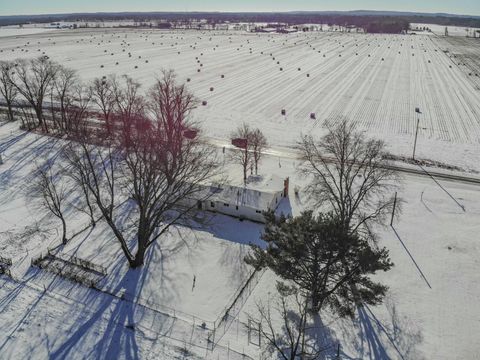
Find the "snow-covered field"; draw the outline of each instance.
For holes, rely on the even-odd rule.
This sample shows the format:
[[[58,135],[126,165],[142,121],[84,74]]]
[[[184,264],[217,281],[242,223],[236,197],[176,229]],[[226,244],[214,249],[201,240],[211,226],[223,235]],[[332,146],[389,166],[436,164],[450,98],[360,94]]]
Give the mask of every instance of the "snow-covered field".
[[[428,36],[343,34],[339,33],[255,34],[231,31],[223,32],[98,29],[94,30],[68,30],[50,34],[40,34],[21,37],[4,37],[0,39],[0,54],[4,60],[45,55],[77,71],[84,80],[113,73],[130,75],[147,89],[162,68],[174,69],[182,82],[190,77],[189,87],[199,99],[208,101],[208,105],[197,110],[194,115],[203,121],[210,137],[225,138],[239,124],[244,121],[259,127],[267,136],[271,144],[285,146],[294,144],[301,133],[321,134],[326,118],[334,121],[341,117],[347,117],[374,136],[385,139],[391,151],[399,155],[411,155],[417,119],[414,108],[421,107],[418,156],[469,168],[480,170],[477,155],[480,150],[480,90],[472,79],[480,79],[478,70],[470,75],[445,50],[447,42]],[[316,121],[310,118],[311,113],[316,113]],[[281,115],[281,109],[286,109],[286,116]],[[479,40],[473,40],[475,48]]]
[[[447,26],[434,24],[412,23],[411,26],[414,32],[417,28],[423,29],[424,27],[430,30],[432,34],[441,36],[445,35],[445,29],[447,29],[449,36],[462,37],[470,36],[473,37],[475,31],[480,30],[479,28],[462,27],[456,26]],[[479,34],[475,34],[478,39]]]
[[[4,37],[19,36],[31,35],[41,33],[50,32],[54,31],[53,29],[41,28],[16,28],[0,27],[0,37]]]

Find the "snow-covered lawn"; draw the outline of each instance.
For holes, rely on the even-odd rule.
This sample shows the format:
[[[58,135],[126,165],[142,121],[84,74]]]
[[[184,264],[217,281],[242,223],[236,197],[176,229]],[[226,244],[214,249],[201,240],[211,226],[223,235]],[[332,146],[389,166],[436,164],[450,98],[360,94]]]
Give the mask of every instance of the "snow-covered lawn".
[[[322,316],[323,324],[328,324],[324,340],[327,345],[340,343],[345,358],[368,359],[473,359],[480,351],[480,309],[478,305],[480,298],[480,244],[479,240],[480,226],[480,187],[458,183],[439,181],[441,187],[431,179],[405,176],[403,190],[399,194],[405,201],[401,217],[392,228],[378,229],[381,246],[386,246],[395,265],[390,272],[378,275],[378,279],[390,287],[389,293],[384,305],[359,310],[355,321],[341,320],[329,314]],[[256,313],[256,302],[275,296],[275,276],[267,272],[248,301],[240,318],[246,324],[248,316]],[[301,195],[299,199],[291,201],[294,214],[298,214],[307,199]],[[236,326],[232,328],[224,339],[234,344],[239,343]],[[283,161],[280,170],[292,168]],[[251,347],[252,355],[257,350]]]
[[[239,220],[225,216],[217,215],[207,217],[206,222],[194,229],[183,226],[174,227],[150,252],[144,268],[136,272],[128,271],[128,266],[119,245],[108,227],[102,224],[78,236],[60,251],[60,255],[67,258],[73,255],[81,259],[86,259],[107,269],[108,274],[97,286],[110,293],[120,296],[124,294],[130,298],[137,298],[156,309],[190,319],[194,316],[203,321],[214,323],[221,315],[221,311],[231,303],[235,293],[247,279],[252,270],[243,261],[249,242],[259,242],[261,226],[247,221],[242,226],[242,232],[238,232]],[[31,194],[36,165],[41,165],[48,159],[55,159],[61,142],[52,138],[16,131],[17,124],[7,124],[0,131],[0,151],[3,155],[4,164],[0,166],[0,248],[2,256],[14,259],[15,265],[12,271],[20,277],[29,265],[30,258],[59,244],[58,221],[42,208],[40,199],[32,199]],[[88,223],[88,219],[77,212],[69,210],[67,224],[70,234],[76,233]],[[141,277],[141,283],[133,279]]]
[[[98,286],[114,296],[78,285],[51,274],[28,267],[30,257],[59,239],[53,230],[49,238],[25,237],[21,243],[13,244],[10,237],[1,234],[0,247],[14,258],[13,274],[24,283],[15,283],[3,277],[0,293],[0,318],[5,330],[0,337],[2,352],[10,359],[17,350],[20,358],[31,358],[34,347],[37,358],[70,356],[81,358],[80,354],[115,354],[122,358],[131,357],[130,350],[143,359],[155,354],[173,358],[182,347],[181,340],[205,345],[206,333],[198,327],[202,321],[213,321],[222,312],[237,288],[245,281],[246,268],[242,261],[248,241],[258,241],[261,226],[222,216],[214,216],[208,229],[180,229],[151,250],[146,266],[142,270],[128,271],[117,244],[104,226],[99,226],[87,236],[76,238],[61,251],[108,267],[108,275]],[[477,305],[480,298],[479,262],[480,248],[477,235],[480,231],[480,192],[478,186],[441,181],[440,186],[429,178],[406,176],[401,196],[406,201],[401,218],[392,228],[379,229],[380,244],[388,248],[395,266],[391,271],[378,277],[391,288],[385,305],[360,310],[356,321],[344,320],[325,314],[321,321],[326,325],[324,342],[342,345],[342,353],[351,358],[398,359],[435,359],[470,358],[480,350],[477,331],[480,327],[480,311]],[[36,221],[53,229],[56,221],[47,217],[25,194],[34,163],[53,156],[51,139],[17,130],[17,124],[3,124],[0,128],[0,147],[5,163],[0,166],[0,207],[2,233],[9,232],[16,234]],[[290,200],[281,205],[283,210],[297,214],[307,206],[308,200],[302,192],[297,198],[292,191],[296,185],[301,186],[306,183],[295,174],[295,160],[270,156],[265,158],[260,171],[291,178]],[[258,347],[248,343],[248,334],[244,325],[234,322],[220,341],[222,345],[257,359]],[[275,295],[275,278],[267,270],[238,317],[244,324],[248,315],[255,315],[255,302]],[[242,169],[227,162],[226,171],[233,181],[238,181]],[[135,294],[139,303],[133,311],[131,301],[120,302],[121,293]],[[191,351],[202,357],[202,350],[192,345]],[[169,310],[174,308],[178,312],[173,323]],[[136,323],[134,334],[125,326]],[[192,275],[196,275],[196,285],[192,292]],[[85,304],[83,311],[76,302]],[[179,243],[179,234],[186,242]]]

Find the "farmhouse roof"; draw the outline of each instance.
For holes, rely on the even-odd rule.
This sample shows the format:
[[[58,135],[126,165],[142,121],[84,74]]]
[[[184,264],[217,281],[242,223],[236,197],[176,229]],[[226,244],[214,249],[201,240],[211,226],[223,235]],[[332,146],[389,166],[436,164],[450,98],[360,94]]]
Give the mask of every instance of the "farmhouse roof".
[[[266,177],[256,176],[249,176],[246,186],[224,185],[215,184],[209,187],[209,199],[212,201],[217,201],[229,204],[233,206],[239,206],[248,207],[260,210],[267,210],[273,202],[276,194],[283,191],[284,185],[284,180],[277,176],[271,175]]]

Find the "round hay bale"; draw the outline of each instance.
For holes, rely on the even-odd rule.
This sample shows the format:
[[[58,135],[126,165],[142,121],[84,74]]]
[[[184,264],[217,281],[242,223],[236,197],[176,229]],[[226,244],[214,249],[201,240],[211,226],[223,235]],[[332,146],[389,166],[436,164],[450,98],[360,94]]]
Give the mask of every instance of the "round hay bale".
[[[207,101],[203,100],[205,101],[202,101],[202,106],[207,106]]]

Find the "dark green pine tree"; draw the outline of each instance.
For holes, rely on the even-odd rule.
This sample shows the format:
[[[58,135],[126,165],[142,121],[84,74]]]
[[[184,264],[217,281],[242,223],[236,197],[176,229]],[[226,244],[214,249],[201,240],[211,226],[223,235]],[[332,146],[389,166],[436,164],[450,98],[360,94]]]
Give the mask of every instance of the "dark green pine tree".
[[[326,305],[341,316],[353,316],[356,306],[367,304],[373,305],[381,303],[387,290],[386,286],[371,280],[370,276],[379,271],[388,271],[393,265],[390,261],[387,249],[383,248],[371,247],[368,241],[355,234],[349,234],[344,232],[338,219],[332,213],[315,216],[310,210],[294,218],[281,217],[278,220],[272,212],[265,214],[266,224],[262,238],[267,244],[267,248],[263,249],[255,245],[251,245],[252,253],[245,258],[246,262],[256,267],[268,267],[283,279],[295,283],[309,299],[312,312],[319,313]]]

